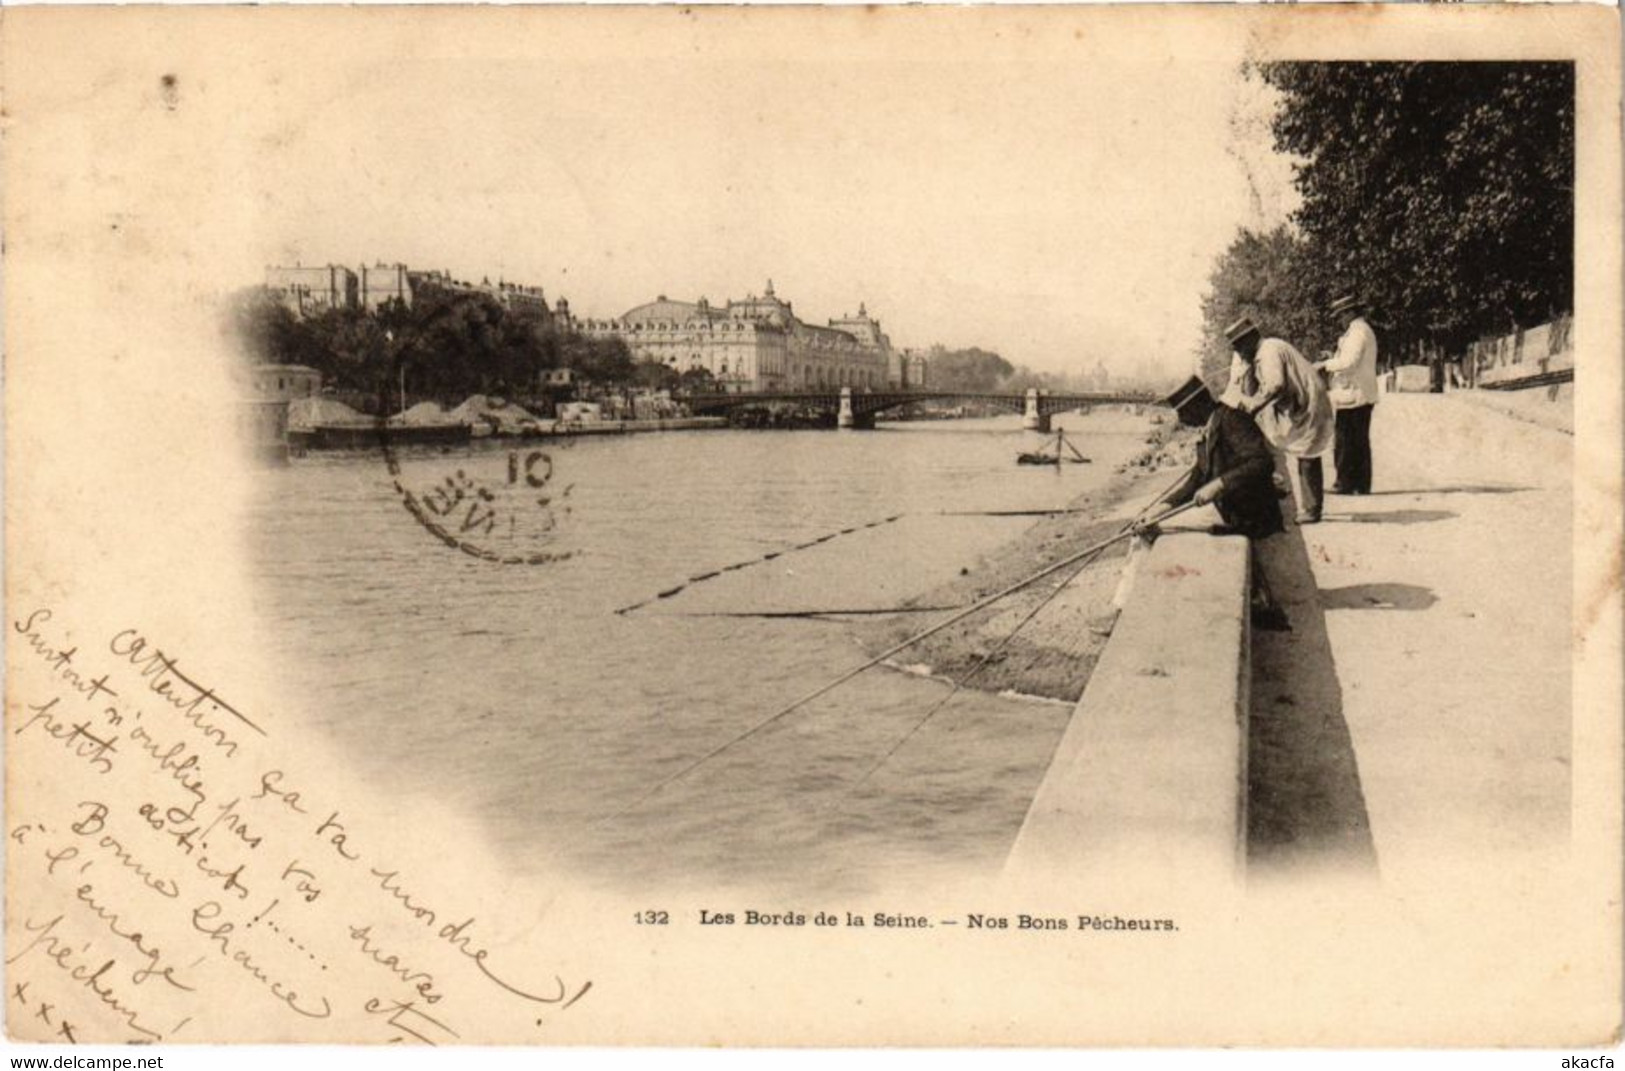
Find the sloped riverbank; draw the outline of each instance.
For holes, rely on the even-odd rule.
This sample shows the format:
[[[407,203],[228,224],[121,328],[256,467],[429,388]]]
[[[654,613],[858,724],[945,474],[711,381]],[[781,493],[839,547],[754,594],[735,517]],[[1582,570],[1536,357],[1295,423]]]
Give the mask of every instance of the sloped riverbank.
[[[974,673],[965,687],[1066,701],[1078,699],[1119,612],[1113,601],[1121,581],[1128,543],[1124,540],[1080,567],[1070,566],[919,643],[897,657],[897,667],[953,681]],[[1147,422],[1147,448],[1124,464],[1104,488],[1083,494],[1069,504],[1067,512],[1043,518],[1014,539],[965,568],[960,576],[909,599],[910,606],[967,606],[1117,533],[1131,518],[1169,486],[1189,461],[1191,434]],[[869,625],[860,634],[865,645],[877,653],[922,630],[941,617],[921,615]]]

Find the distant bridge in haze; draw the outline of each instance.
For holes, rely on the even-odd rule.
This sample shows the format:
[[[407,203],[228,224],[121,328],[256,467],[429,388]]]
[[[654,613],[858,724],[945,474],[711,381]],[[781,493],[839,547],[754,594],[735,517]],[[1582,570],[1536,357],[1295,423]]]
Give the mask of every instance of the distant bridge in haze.
[[[968,392],[928,388],[871,390],[845,387],[814,391],[713,393],[693,394],[682,397],[694,415],[722,415],[735,408],[768,404],[792,404],[836,413],[839,428],[874,428],[876,414],[914,402],[937,401],[987,405],[1023,414],[1025,429],[1048,432],[1051,415],[1101,404],[1153,403],[1158,396],[1141,392],[1050,392],[1033,388],[1021,393]]]

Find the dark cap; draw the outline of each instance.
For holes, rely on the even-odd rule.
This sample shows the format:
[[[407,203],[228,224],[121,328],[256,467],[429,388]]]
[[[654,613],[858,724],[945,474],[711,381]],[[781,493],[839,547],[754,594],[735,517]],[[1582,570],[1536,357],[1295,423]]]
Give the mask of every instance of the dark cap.
[[[1225,328],[1225,336],[1233,346],[1250,335],[1261,333],[1255,323],[1248,316],[1242,316]]]
[[[1195,375],[1166,397],[1161,404],[1171,408],[1177,412],[1198,398],[1204,398],[1211,402],[1212,398],[1204,381]]]

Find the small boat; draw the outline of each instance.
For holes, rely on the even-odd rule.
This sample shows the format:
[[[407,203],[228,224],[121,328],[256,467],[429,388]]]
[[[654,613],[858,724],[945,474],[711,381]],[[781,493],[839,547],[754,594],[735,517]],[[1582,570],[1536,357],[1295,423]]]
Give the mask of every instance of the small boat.
[[[1038,450],[1018,452],[1017,461],[1018,465],[1047,465],[1060,466],[1063,460],[1074,463],[1091,463],[1091,459],[1083,456],[1071,442],[1065,438],[1064,430],[1057,429],[1054,445]],[[1069,451],[1071,456],[1064,456]]]

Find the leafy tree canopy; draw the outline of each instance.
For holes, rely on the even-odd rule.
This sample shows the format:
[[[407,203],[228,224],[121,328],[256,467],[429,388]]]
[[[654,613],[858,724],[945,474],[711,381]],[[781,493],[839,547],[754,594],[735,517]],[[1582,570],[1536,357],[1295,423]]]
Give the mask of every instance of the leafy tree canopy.
[[[506,307],[489,294],[424,287],[410,306],[394,300],[373,311],[354,309],[330,310],[302,318],[261,287],[236,294],[229,314],[249,359],[261,363],[305,364],[322,372],[324,384],[340,391],[394,394],[403,372],[408,394],[454,403],[473,393],[527,394],[535,389],[541,375],[552,368],[571,368],[586,382],[617,386],[634,381],[637,371],[625,343],[619,339],[594,339],[566,329],[540,311]]]
[[[938,389],[972,392],[994,392],[1004,387],[1016,371],[1014,367],[997,353],[974,347],[963,349],[948,349],[942,346],[934,346],[927,355],[929,381],[931,386]]]
[[[1210,287],[1202,302],[1204,331],[1200,373],[1210,386],[1220,387],[1227,377],[1231,353],[1223,331],[1240,316],[1250,316],[1265,335],[1284,338],[1310,358],[1335,344],[1336,329],[1325,312],[1334,282],[1318,269],[1309,243],[1284,225],[1263,235],[1244,229],[1218,259],[1210,276]]]
[[[1257,73],[1283,95],[1272,129],[1277,149],[1297,157],[1296,183],[1304,199],[1296,219],[1307,248],[1296,262],[1307,275],[1303,285],[1316,296],[1353,289],[1370,301],[1380,323],[1400,341],[1428,341],[1454,351],[1480,337],[1539,323],[1571,310],[1573,301],[1574,67],[1568,62],[1290,62],[1261,65]]]

